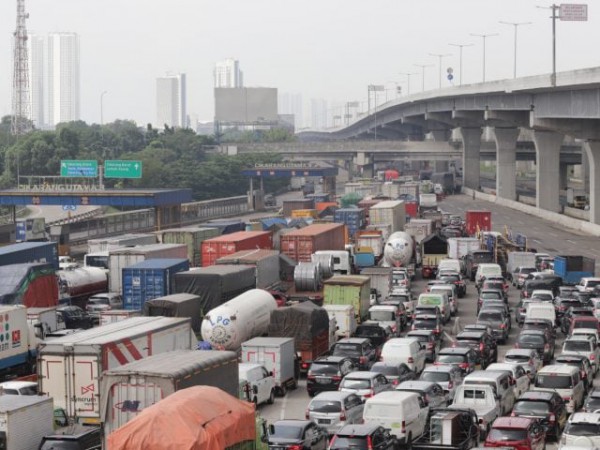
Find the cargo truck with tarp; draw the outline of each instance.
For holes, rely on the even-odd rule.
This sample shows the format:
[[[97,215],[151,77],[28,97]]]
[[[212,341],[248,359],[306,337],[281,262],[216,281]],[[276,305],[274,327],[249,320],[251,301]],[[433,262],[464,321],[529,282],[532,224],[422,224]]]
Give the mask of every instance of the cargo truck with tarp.
[[[186,317],[191,319],[192,327],[195,333],[199,333],[202,321],[202,301],[199,296],[192,294],[181,293],[164,296],[146,301],[144,305],[143,312],[145,316],[155,317],[159,316],[170,317]]]
[[[421,269],[423,278],[434,278],[437,273],[439,261],[446,258],[448,253],[448,244],[447,239],[443,236],[435,233],[422,240],[420,245],[421,251],[422,268]]]
[[[52,307],[58,305],[59,293],[59,287],[54,267],[48,263],[28,263],[24,264],[15,264],[0,266],[0,305],[12,305],[21,304],[27,307]]]
[[[358,322],[367,317],[368,310],[370,306],[370,277],[362,275],[336,275],[324,282],[324,304],[348,304],[353,306],[356,314]]]
[[[48,263],[52,265],[55,270],[59,270],[58,253],[58,244],[55,242],[23,242],[5,246],[0,248],[0,266],[15,264],[38,263]]]

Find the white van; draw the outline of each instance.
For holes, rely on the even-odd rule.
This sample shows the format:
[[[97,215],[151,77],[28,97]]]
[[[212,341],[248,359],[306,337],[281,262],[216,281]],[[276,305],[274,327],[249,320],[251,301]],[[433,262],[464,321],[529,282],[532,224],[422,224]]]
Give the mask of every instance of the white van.
[[[406,364],[409,368],[419,374],[424,370],[426,362],[426,351],[422,348],[418,339],[414,338],[391,338],[383,346],[381,352],[381,361],[386,363],[388,365],[398,365],[402,363]]]
[[[444,293],[424,293],[420,294],[417,302],[417,306],[423,306],[421,305],[432,306],[438,306],[440,310],[444,323],[446,323],[450,320],[451,314],[451,309],[449,303],[448,296]]]
[[[556,312],[553,303],[545,302],[540,302],[538,303],[532,303],[528,305],[525,317],[525,320],[530,319],[544,319],[552,321],[552,324],[556,324]]]
[[[506,371],[499,371],[477,370],[464,377],[463,385],[486,385],[491,386],[494,392],[500,408],[501,414],[504,415],[510,412],[514,406],[515,398],[513,386],[511,383],[511,375]]]
[[[451,316],[454,316],[458,311],[458,298],[456,286],[453,284],[440,284],[431,286],[429,293],[445,293],[447,296],[449,301],[450,311]]]
[[[536,375],[532,390],[554,390],[562,397],[565,402],[568,412],[572,413],[577,410],[583,405],[585,393],[584,385],[578,368],[574,366],[558,365],[548,365],[539,370]]]
[[[475,282],[480,285],[482,278],[495,277],[502,277],[502,271],[500,265],[493,263],[482,263],[478,265],[477,271],[475,277]]]
[[[352,336],[356,330],[357,326],[355,310],[353,305],[324,305],[323,307],[327,312],[330,318],[335,318],[337,323],[337,328],[336,333],[337,339],[348,338]]]
[[[461,273],[461,265],[460,260],[456,259],[444,259],[438,262],[438,273],[442,271],[443,270],[451,270],[457,273]]]
[[[260,364],[248,363],[240,363],[238,367],[239,373],[239,378],[240,382],[246,382],[250,389],[250,397],[251,401],[258,405],[266,402],[270,404],[274,403],[275,395],[275,381],[272,373],[268,372],[266,368]]]
[[[412,392],[390,391],[380,393],[371,398],[367,399],[364,406],[363,417],[365,424],[376,424],[391,429],[391,433],[396,437],[401,445],[405,445],[413,441],[425,433],[426,426],[429,413],[429,409],[419,395]]]

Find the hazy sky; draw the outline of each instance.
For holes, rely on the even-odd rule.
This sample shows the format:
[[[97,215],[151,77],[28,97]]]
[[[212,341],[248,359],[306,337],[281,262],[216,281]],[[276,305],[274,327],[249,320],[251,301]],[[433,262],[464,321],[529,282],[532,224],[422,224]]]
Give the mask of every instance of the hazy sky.
[[[535,6],[548,6],[550,2],[532,0],[165,0],[26,0],[26,8],[29,13],[28,30],[40,34],[54,31],[77,32],[80,37],[81,59],[81,117],[88,122],[100,122],[100,92],[108,91],[104,98],[104,120],[133,119],[141,125],[156,120],[155,79],[169,71],[186,73],[188,82],[188,112],[208,121],[213,117],[213,68],[216,61],[230,57],[240,60],[246,86],[278,87],[279,92],[302,92],[304,99],[323,98],[331,102],[366,101],[367,85],[400,82],[406,91],[406,78],[398,72],[420,72],[411,78],[411,92],[421,90],[421,70],[413,64],[435,64],[426,70],[426,90],[438,87],[438,60],[427,53],[453,53],[443,61],[443,70],[452,65],[458,81],[458,48],[450,47],[448,43],[474,43],[463,52],[463,83],[480,82],[482,77],[482,38],[471,37],[470,33],[501,33],[487,39],[487,79],[511,78],[513,69],[513,27],[499,24],[500,20],[533,23],[519,28],[519,47],[518,76],[546,73],[551,70],[551,27],[550,12]],[[559,71],[600,65],[600,9],[597,0],[588,0],[589,22],[557,22],[557,66]],[[16,0],[0,0],[0,7],[0,115],[9,114],[11,109],[12,37],[16,22]]]

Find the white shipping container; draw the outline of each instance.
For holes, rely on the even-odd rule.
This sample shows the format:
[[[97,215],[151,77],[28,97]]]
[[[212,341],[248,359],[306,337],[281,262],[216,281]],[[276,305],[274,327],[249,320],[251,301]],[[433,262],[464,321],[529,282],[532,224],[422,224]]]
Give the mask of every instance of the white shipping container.
[[[363,275],[369,276],[371,280],[371,288],[376,289],[380,297],[380,301],[384,301],[388,297],[393,284],[393,272],[392,267],[371,267],[362,269],[360,274]]]
[[[333,317],[336,319],[338,328],[336,334],[338,339],[351,337],[356,330],[357,326],[355,308],[351,305],[324,305],[323,307],[328,313],[329,317]]]
[[[385,244],[389,237],[392,233],[392,226],[388,224],[371,224],[366,227],[366,230],[378,230],[382,232],[382,238]]]
[[[184,259],[188,259],[187,244],[155,244],[128,248],[120,248],[109,252],[108,264],[109,266],[109,292],[122,293],[122,269],[131,266],[147,259],[163,259],[167,258],[171,259],[175,258]]]
[[[381,192],[383,196],[386,196],[391,198],[392,199],[396,199],[399,197],[400,191],[400,185],[397,183],[390,182],[386,182],[382,184],[381,188]]]
[[[448,258],[452,259],[456,259],[461,260],[469,251],[480,250],[481,242],[476,238],[468,238],[448,238]]]
[[[535,253],[531,252],[509,252],[508,255],[507,272],[512,274],[517,267],[536,267],[535,261],[536,263]]]
[[[407,223],[405,225],[405,232],[412,236],[417,244],[421,242],[424,238],[432,234],[433,226],[433,222],[429,219],[412,219]]]
[[[381,234],[368,234],[368,232],[359,232],[356,239],[356,248],[365,247],[370,247],[376,259],[382,256],[383,252],[384,241]]]
[[[33,327],[27,322],[27,310],[25,306],[21,305],[0,306],[0,318],[2,318],[2,329],[4,332],[4,323],[8,327],[6,330],[6,337],[0,343],[0,367],[10,370],[10,368],[26,364],[31,364],[35,363],[35,358],[31,356],[30,351],[34,353],[36,346],[36,339],[33,331]]]
[[[419,199],[419,204],[421,208],[437,208],[437,198],[436,194],[426,193],[428,194],[420,194]]]
[[[106,325],[112,323],[117,322],[133,317],[137,317],[141,316],[141,310],[125,310],[111,309],[113,310],[100,311],[100,325]]]
[[[241,363],[255,363],[263,365],[268,371],[273,372],[276,386],[280,389],[280,394],[284,394],[288,387],[290,387],[296,382],[295,375],[295,343],[293,338],[269,337],[257,337],[242,343],[241,352]]]
[[[392,200],[390,201],[382,201],[371,207],[369,213],[369,220],[370,224],[387,224],[391,226],[392,232],[403,231],[406,218],[406,213],[404,201]]]
[[[88,253],[100,252],[113,250],[119,247],[130,247],[142,245],[149,245],[158,243],[155,234],[126,234],[121,236],[116,236],[104,238],[92,239],[88,240]]]
[[[101,393],[99,389],[99,378],[102,372],[152,355],[177,350],[190,350],[196,343],[196,338],[192,331],[190,318],[142,317],[136,317],[41,343],[38,347],[38,375],[40,392],[54,397],[55,407],[63,408],[69,417],[78,419],[80,423],[97,424],[100,418],[99,399]]]
[[[418,200],[420,191],[419,187],[420,187],[419,183],[415,183],[411,182],[410,183],[406,183],[399,185],[399,195],[406,194],[413,196],[415,200]]]
[[[54,429],[53,404],[53,398],[43,396],[0,395],[0,447],[4,450],[31,450],[38,449],[43,437],[53,433]]]

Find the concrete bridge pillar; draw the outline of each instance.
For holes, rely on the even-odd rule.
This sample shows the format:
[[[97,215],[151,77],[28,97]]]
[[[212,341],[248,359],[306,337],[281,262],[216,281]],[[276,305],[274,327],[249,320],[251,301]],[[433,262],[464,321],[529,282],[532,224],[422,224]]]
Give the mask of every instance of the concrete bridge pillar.
[[[565,163],[560,163],[559,168],[559,190],[563,191],[567,189],[568,185],[569,165]],[[585,151],[581,153],[585,153]]]
[[[450,134],[449,130],[445,129],[441,129],[437,130],[433,130],[429,133],[435,142],[445,142],[449,140]],[[441,160],[441,161],[436,160],[433,164],[433,171],[437,173],[442,172],[447,172],[449,169],[449,161],[445,161]]]
[[[519,129],[515,127],[511,128],[504,128],[494,127],[494,137],[496,145],[496,192],[499,197],[511,200],[516,200],[516,145],[519,134]]]
[[[562,143],[564,139],[564,135],[556,132],[534,130],[533,136],[536,149],[536,194],[537,192],[536,206],[541,209],[560,213],[559,192],[559,185],[557,178],[559,172],[560,150]]]
[[[590,176],[589,177],[590,186],[589,195],[590,208],[589,211],[589,219],[591,223],[600,224],[600,180],[597,178],[600,177],[600,141],[586,141],[584,144],[584,150],[583,155],[587,155]]]
[[[586,151],[582,152],[581,176],[583,183],[583,187],[586,193],[590,191],[590,165],[589,156]]]
[[[460,127],[459,131],[462,138],[463,146],[463,186],[474,189],[480,189],[480,159],[481,139],[482,131],[481,127]]]

